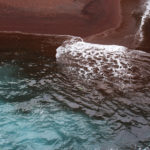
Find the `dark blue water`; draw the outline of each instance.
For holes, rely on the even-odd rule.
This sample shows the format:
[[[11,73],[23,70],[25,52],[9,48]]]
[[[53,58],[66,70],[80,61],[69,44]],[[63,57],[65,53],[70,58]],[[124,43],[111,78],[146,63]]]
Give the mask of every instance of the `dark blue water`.
[[[129,74],[134,73],[137,75],[130,78],[126,77],[121,78],[121,73],[119,76],[115,76],[114,81],[115,86],[111,84],[112,77],[104,71],[110,68],[101,66],[101,70],[108,80],[104,80],[99,77],[94,79],[88,80],[84,77],[82,81],[82,72],[78,73],[78,71],[72,75],[71,68],[74,72],[78,67],[73,64],[72,66],[55,61],[47,57],[42,57],[39,55],[32,56],[29,52],[19,53],[5,52],[1,53],[0,72],[0,149],[9,150],[54,150],[61,150],[59,149],[71,150],[131,150],[149,149],[150,145],[150,92],[149,88],[150,86],[149,79],[150,79],[148,66],[149,64],[149,57],[141,55],[140,63],[138,57],[129,61],[135,64]],[[124,83],[128,88],[118,88],[118,82],[120,86]],[[79,66],[84,69],[83,75],[86,69],[83,65]],[[137,64],[141,64],[141,68],[135,67]],[[107,62],[110,66],[111,66],[111,62]],[[125,58],[121,55],[121,59]],[[143,67],[141,62],[144,62]]]

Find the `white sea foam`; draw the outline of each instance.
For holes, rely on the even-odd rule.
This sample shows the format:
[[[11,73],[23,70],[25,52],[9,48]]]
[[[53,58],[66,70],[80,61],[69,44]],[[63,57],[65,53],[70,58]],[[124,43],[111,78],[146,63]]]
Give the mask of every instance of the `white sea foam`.
[[[144,39],[143,27],[147,18],[150,18],[150,0],[147,0],[144,5],[145,9],[144,13],[141,19],[141,23],[140,24],[139,29],[136,35],[136,38],[138,38],[139,42],[142,42]]]
[[[132,75],[130,69],[131,67],[129,59],[130,56],[126,47],[122,46],[114,45],[107,45],[93,44],[84,42],[81,38],[78,38],[74,37],[73,39],[66,41],[63,45],[58,48],[57,47],[57,52],[56,57],[58,62],[62,63],[67,64],[65,68],[67,68],[67,71],[71,74],[69,75],[74,75],[83,79],[100,79],[107,80],[111,81],[113,79],[117,79],[115,80],[122,79],[129,79]]]

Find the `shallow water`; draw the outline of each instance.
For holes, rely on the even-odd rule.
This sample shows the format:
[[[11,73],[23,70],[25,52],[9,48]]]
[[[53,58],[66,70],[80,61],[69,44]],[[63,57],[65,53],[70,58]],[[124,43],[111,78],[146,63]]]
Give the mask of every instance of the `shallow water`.
[[[44,150],[51,149],[96,150],[102,150],[117,149],[126,150],[130,149],[134,150],[150,148],[150,68],[150,54],[139,51],[128,50],[127,48],[119,46],[108,46],[91,44],[83,42],[81,38],[76,38],[66,42],[62,46],[57,49],[57,62],[45,56],[36,55],[34,56],[27,52],[1,52],[0,73],[0,149],[10,149],[14,150],[29,149]]]

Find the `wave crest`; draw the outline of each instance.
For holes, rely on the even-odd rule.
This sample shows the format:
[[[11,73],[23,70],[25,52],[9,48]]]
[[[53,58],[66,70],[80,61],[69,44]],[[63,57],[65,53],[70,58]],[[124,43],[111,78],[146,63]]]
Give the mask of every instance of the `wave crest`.
[[[142,61],[145,57],[145,53],[141,51],[137,51],[131,50],[123,46],[113,45],[105,45],[93,44],[84,42],[81,38],[78,38],[74,37],[73,39],[66,41],[63,45],[58,48],[57,47],[57,52],[56,56],[58,64],[59,63],[64,64],[63,69],[65,72],[69,73],[69,76],[72,76],[78,79],[82,79],[84,81],[93,81],[93,80],[106,82],[118,88],[118,87],[122,89],[131,87],[133,83],[139,79],[144,76],[144,77],[149,75],[149,73],[144,74],[140,71],[144,68],[149,65],[143,62]],[[150,56],[146,54],[148,58],[147,60],[150,62],[149,60]],[[141,63],[142,64],[138,63],[139,59],[141,59]]]

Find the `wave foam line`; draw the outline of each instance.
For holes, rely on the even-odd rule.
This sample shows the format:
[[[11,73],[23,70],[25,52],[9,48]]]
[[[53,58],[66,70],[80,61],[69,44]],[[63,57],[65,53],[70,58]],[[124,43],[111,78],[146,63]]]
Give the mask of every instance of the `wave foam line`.
[[[76,74],[78,71],[78,75],[83,77],[86,78],[95,78],[95,76],[100,76],[104,78],[110,78],[107,76],[119,77],[117,76],[122,76],[122,74],[129,76],[130,76],[129,72],[128,71],[129,66],[127,48],[123,46],[113,45],[105,45],[93,44],[84,42],[81,38],[77,38],[75,37],[69,41],[66,41],[63,45],[58,48],[57,49],[56,57],[58,62],[66,64],[70,64],[69,65],[70,72],[74,72]]]
[[[150,0],[147,0],[145,4],[145,11],[142,17],[140,26],[138,31],[136,35],[136,37],[140,38],[139,39],[139,42],[142,42],[144,39],[143,27],[147,18],[150,18]]]

